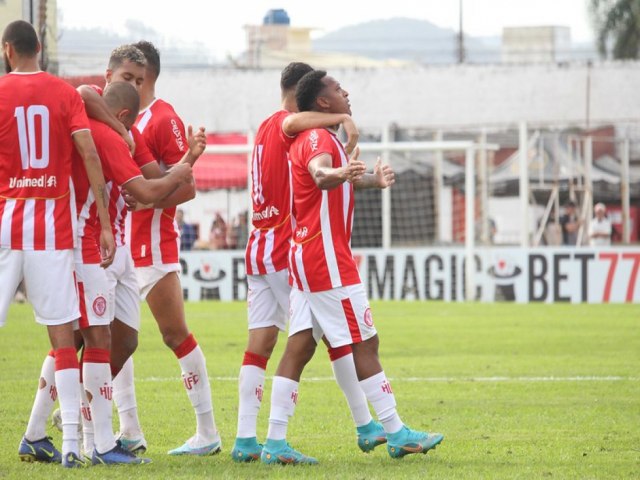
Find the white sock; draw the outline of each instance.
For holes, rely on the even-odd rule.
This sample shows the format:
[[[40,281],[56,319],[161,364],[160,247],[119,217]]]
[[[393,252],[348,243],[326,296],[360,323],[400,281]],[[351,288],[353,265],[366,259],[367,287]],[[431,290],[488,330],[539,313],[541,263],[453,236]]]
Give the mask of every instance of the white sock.
[[[81,402],[80,420],[82,424],[82,436],[83,444],[82,446],[85,453],[91,455],[95,447],[94,436],[94,431],[92,413],[90,404],[83,382],[80,383]]]
[[[112,425],[112,389],[111,374],[109,362],[109,351],[98,349],[87,348],[84,353],[83,362],[83,375],[84,389],[89,401],[94,437],[95,447],[98,453],[106,453],[116,446]],[[87,443],[85,439],[85,449],[87,449]]]
[[[215,424],[211,394],[205,358],[201,349],[191,334],[174,352],[178,358],[182,373],[183,383],[187,394],[196,414],[197,426],[196,434],[203,443],[218,441],[219,437]]]
[[[396,410],[396,402],[390,385],[383,371],[364,380],[360,381],[360,385],[368,400],[371,404],[379,420],[382,424],[386,433],[393,433],[397,432],[402,428],[403,424]]]
[[[126,437],[132,439],[136,439],[142,436],[142,432],[138,416],[134,380],[134,372],[133,357],[129,357],[120,371],[112,381],[113,387],[113,399],[117,407],[119,417],[120,429],[120,433]]]
[[[353,354],[350,353],[332,361],[332,366],[335,378],[343,393],[348,403],[354,421],[357,426],[361,426],[366,425],[371,422],[372,417],[368,407],[366,396],[360,387],[353,359]]]
[[[55,381],[60,405],[62,425],[62,453],[64,457],[71,452],[79,455],[78,440],[78,433],[80,402],[79,371],[76,353],[73,348],[64,348],[56,350],[55,355],[56,368],[55,375]]]
[[[248,438],[257,436],[257,418],[261,405],[264,387],[265,375],[265,369],[259,367],[255,365],[242,365],[239,376],[239,396],[238,415],[237,438]]]
[[[267,435],[267,439],[276,440],[282,440],[286,438],[287,428],[289,419],[294,413],[298,398],[298,390],[299,382],[280,376],[275,376],[273,380],[269,426]]]
[[[51,351],[46,357],[42,365],[38,387],[27,427],[25,434],[25,438],[30,441],[40,440],[46,436],[46,427],[47,421],[57,398],[57,391],[55,383],[55,360]]]

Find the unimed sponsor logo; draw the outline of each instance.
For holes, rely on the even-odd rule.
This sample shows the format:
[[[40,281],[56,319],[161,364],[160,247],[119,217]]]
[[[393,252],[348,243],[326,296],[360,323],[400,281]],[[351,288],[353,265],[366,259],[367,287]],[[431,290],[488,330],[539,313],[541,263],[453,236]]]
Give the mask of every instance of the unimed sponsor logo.
[[[57,186],[57,181],[56,176],[49,176],[45,174],[35,178],[25,177],[11,177],[9,180],[9,188],[49,188]]]
[[[258,212],[254,212],[252,216],[253,221],[257,221],[264,220],[280,215],[279,210],[274,206],[269,206]]]

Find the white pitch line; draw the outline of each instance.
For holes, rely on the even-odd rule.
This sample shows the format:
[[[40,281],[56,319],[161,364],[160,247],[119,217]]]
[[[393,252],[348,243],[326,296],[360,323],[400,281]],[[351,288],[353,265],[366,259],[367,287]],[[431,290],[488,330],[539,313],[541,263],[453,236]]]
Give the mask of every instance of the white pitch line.
[[[610,376],[576,376],[562,377],[550,376],[532,377],[518,376],[514,377],[500,376],[493,377],[389,377],[390,381],[423,382],[427,383],[440,382],[474,382],[483,383],[506,382],[530,382],[534,383],[539,382],[612,382],[627,381],[636,382],[640,381],[640,377]],[[146,377],[142,378],[136,378],[136,381],[149,382],[157,382],[174,381],[179,379],[179,377]],[[301,382],[335,382],[335,377],[303,377]],[[236,382],[238,377],[210,377],[210,381],[227,382]],[[266,377],[271,379],[274,377]]]

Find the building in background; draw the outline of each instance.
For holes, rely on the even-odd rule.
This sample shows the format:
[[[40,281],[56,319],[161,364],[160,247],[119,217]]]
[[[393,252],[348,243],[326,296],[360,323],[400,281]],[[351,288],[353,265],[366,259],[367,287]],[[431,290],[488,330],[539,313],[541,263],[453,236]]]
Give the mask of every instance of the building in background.
[[[332,52],[319,52],[313,50],[311,33],[314,29],[310,27],[293,27],[288,13],[283,9],[272,9],[267,12],[261,25],[248,25],[244,27],[246,33],[247,49],[242,58],[237,61],[238,66],[246,68],[261,69],[279,69],[283,68],[292,61],[300,61],[324,68],[364,68],[388,66],[406,66],[413,62],[390,59],[376,59],[365,56],[348,53]]]
[[[41,62],[42,69],[58,74],[58,60],[57,41],[58,37],[57,14],[57,0],[0,0],[0,32],[4,30],[7,25],[13,21],[21,19],[28,21],[35,27],[43,47]]]
[[[561,26],[533,26],[531,27],[507,27],[503,29],[502,46],[502,62],[506,64],[543,63],[569,62],[572,58],[572,49],[570,28]]]

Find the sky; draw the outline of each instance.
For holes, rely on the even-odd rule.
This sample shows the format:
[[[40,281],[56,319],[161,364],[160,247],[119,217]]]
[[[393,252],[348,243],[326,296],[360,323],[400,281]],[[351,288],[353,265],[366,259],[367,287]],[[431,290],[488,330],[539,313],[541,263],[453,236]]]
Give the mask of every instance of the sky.
[[[381,19],[403,17],[427,20],[441,27],[458,29],[460,0],[400,0],[384,1],[326,0],[319,2],[300,0],[182,0],[178,2],[166,0],[109,0],[96,9],[96,3],[85,0],[58,0],[59,22],[62,28],[100,27],[106,30],[123,33],[126,19],[135,19],[171,38],[186,42],[197,42],[205,45],[213,56],[220,58],[241,53],[245,48],[244,25],[260,24],[266,12],[273,8],[283,8],[288,12],[292,26],[316,28],[313,35],[317,37],[345,26]],[[503,27],[544,25],[569,26],[573,42],[587,42],[593,39],[587,7],[588,0],[463,0],[463,28],[466,34],[474,36],[501,36]]]

